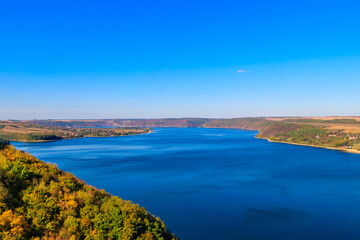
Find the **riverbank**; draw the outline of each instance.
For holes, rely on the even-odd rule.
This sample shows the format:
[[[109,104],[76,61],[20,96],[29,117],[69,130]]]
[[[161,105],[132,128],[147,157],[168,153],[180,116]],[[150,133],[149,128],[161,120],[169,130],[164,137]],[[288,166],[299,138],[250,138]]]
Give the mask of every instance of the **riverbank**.
[[[60,133],[54,134],[45,138],[33,138],[29,140],[55,140],[48,137],[55,137],[74,138],[74,136],[111,136],[115,134],[109,130],[94,130],[94,128],[86,128],[89,130],[77,130],[73,127],[118,126],[123,126],[123,132],[115,135],[124,135],[124,131],[129,131],[128,127],[132,127],[136,131],[146,131],[143,127],[189,127],[212,128],[222,128],[252,130],[258,131],[261,138],[270,140],[276,142],[307,146],[318,147],[346,152],[359,154],[360,144],[360,118],[344,117],[333,118],[329,117],[325,118],[311,118],[301,117],[297,118],[285,117],[279,118],[245,118],[223,119],[188,119],[184,118],[174,119],[127,119],[93,120],[38,120],[22,122],[22,124],[27,124],[31,128],[35,126],[44,130],[44,128],[60,130]]]
[[[77,139],[82,138],[92,138],[109,137],[116,137],[131,136],[136,135],[147,134],[152,132],[152,129],[150,129],[150,130],[146,132],[142,132],[130,134],[120,135],[100,136],[84,136],[72,138],[66,138],[51,140],[15,140],[11,142],[16,142],[33,143],[52,142],[63,140]]]
[[[262,138],[255,136],[256,138],[260,139],[264,139],[270,142],[277,143],[281,143],[295,145],[311,147],[320,148],[335,150],[344,152],[351,153],[360,154],[360,151],[359,151],[355,149],[340,148],[330,147],[314,145],[298,143],[289,142],[277,141],[271,140],[266,138]]]
[[[92,128],[81,128],[59,127],[52,127],[22,122],[6,121],[0,121],[0,140],[12,141],[27,142],[45,142],[62,140],[67,139],[75,139],[85,137],[101,137],[124,136],[135,135],[140,134],[147,133],[151,132],[151,128],[129,127],[103,128],[94,127]]]

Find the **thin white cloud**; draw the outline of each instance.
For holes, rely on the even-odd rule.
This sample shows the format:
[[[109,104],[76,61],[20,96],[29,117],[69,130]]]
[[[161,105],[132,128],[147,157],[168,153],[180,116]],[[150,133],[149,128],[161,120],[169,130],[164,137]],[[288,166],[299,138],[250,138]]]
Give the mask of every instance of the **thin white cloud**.
[[[238,71],[237,69],[237,73],[241,73],[250,72],[250,70],[239,69]]]

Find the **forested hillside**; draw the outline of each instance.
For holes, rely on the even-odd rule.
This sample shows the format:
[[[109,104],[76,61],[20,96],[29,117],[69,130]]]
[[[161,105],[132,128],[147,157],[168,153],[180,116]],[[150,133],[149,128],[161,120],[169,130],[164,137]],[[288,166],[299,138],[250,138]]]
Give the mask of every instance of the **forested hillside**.
[[[122,239],[126,240],[139,239],[177,239],[167,229],[164,223],[159,219],[151,215],[143,208],[129,201],[123,200],[86,184],[71,174],[60,170],[55,165],[47,164],[26,153],[16,150],[12,145],[0,145],[0,239],[8,240],[33,239],[68,239],[79,240],[84,239],[89,240],[94,239]]]

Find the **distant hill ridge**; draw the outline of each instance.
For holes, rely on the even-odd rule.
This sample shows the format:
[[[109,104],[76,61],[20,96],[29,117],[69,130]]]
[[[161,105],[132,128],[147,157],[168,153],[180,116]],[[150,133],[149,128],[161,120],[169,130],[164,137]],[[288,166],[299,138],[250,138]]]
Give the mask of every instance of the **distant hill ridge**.
[[[267,118],[263,117],[253,118],[247,118],[218,119],[204,118],[177,118],[143,119],[114,119],[92,120],[37,120],[25,121],[35,124],[57,127],[104,127],[108,126],[125,127],[194,127],[219,128],[228,128],[254,130],[259,131],[257,137],[280,142],[320,147],[332,148],[355,153],[360,153],[360,117],[277,117]]]
[[[107,127],[111,126],[122,127],[206,127],[213,128],[217,127],[240,128],[248,129],[253,130],[260,130],[265,122],[269,122],[264,118],[245,118],[223,119],[199,118],[160,118],[158,119],[112,119],[90,120],[31,120],[25,121],[29,123],[42,125],[46,126],[57,127]]]

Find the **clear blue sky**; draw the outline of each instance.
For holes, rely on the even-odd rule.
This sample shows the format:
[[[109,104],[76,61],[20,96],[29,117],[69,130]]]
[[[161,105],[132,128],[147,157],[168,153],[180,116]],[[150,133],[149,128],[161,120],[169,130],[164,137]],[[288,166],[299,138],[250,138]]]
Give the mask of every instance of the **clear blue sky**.
[[[0,2],[0,119],[67,118],[143,118],[166,117],[215,117],[329,115],[360,115],[360,1],[315,1],[193,1],[135,1],[19,1],[13,0]]]

